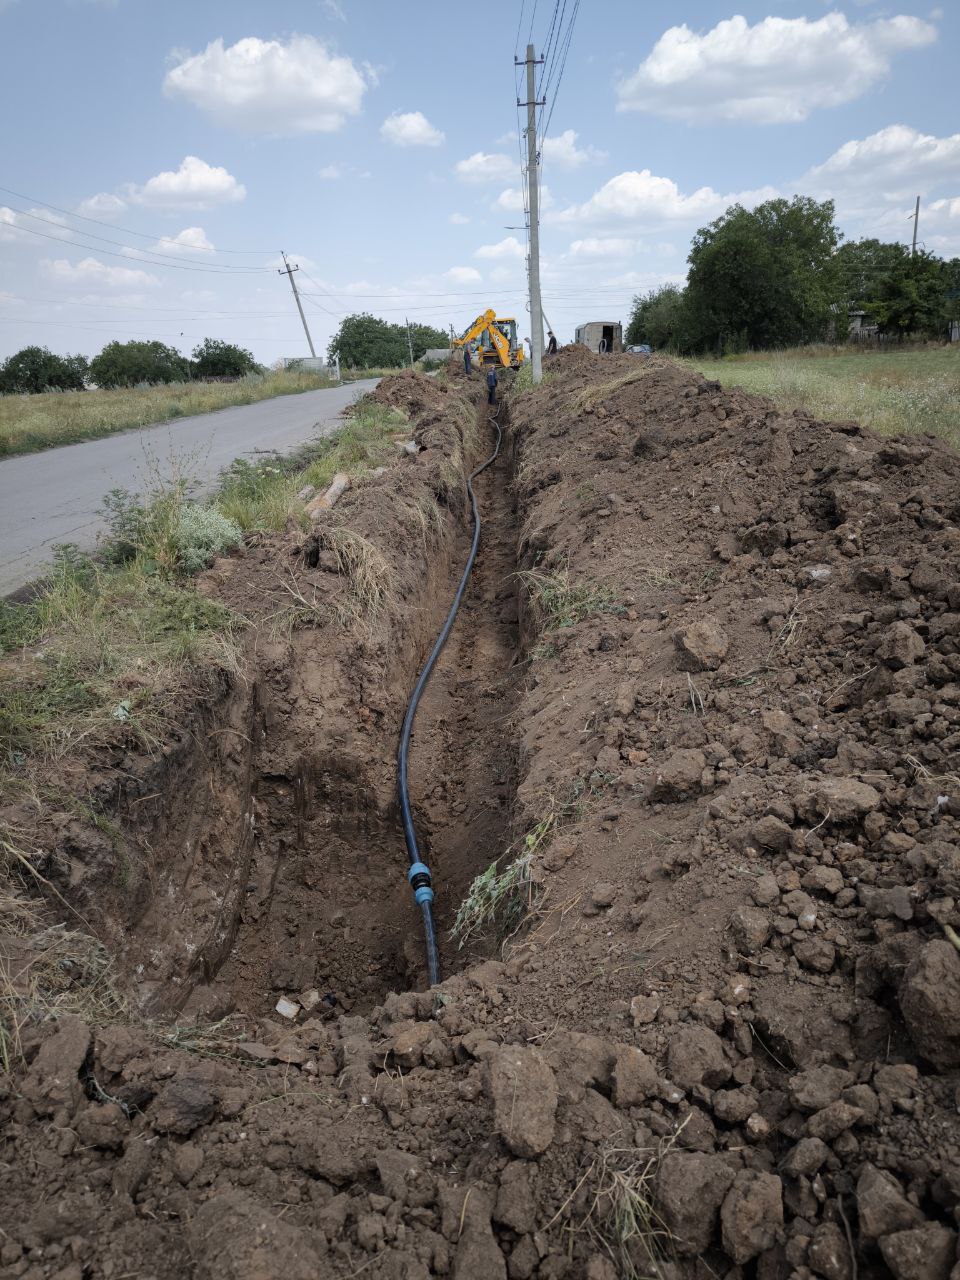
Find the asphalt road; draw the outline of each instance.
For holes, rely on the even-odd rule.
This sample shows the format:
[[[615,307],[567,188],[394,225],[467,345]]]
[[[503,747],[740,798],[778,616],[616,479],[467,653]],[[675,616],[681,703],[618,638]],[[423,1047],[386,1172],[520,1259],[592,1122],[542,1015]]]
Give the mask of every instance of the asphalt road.
[[[377,384],[373,379],[338,387],[295,394],[133,430],[100,439],[0,461],[0,596],[7,595],[36,578],[49,560],[52,546],[70,542],[90,551],[105,524],[97,512],[105,494],[114,487],[142,493],[151,487],[151,474],[172,475],[176,468],[208,487],[235,458],[288,449],[318,434],[330,434],[343,408]]]

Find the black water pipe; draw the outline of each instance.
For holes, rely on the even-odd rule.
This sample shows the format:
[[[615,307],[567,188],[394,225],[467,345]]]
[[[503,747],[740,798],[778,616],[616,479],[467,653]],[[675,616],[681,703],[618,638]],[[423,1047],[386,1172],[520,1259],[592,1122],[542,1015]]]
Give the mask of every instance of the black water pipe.
[[[472,482],[497,459],[503,435],[498,420],[499,404],[496,413],[489,417],[497,434],[494,452],[469,475],[466,486],[472,508],[473,534],[471,549],[448,615],[415,685],[402,726],[398,752],[398,793],[404,836],[410,865],[407,877],[423,916],[429,979],[431,986],[440,982],[439,957],[431,904],[434,898],[430,869],[421,859],[409,799],[408,772],[410,741],[417,708],[436,662],[454,624],[477,553],[481,530],[481,520]]]

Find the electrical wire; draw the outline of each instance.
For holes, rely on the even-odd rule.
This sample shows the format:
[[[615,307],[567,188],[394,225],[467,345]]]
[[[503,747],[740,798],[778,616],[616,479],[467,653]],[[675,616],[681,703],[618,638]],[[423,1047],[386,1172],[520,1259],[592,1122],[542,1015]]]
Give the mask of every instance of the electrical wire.
[[[152,260],[145,257],[136,257],[76,241],[68,240],[61,236],[55,236],[27,227],[18,226],[13,229],[23,233],[40,237],[71,247],[121,259],[128,263],[139,263],[164,269],[175,269],[210,274],[217,274],[234,276],[241,274],[269,273],[273,268],[247,268],[209,267],[196,265]]]
[[[472,482],[495,461],[499,454],[503,434],[498,419],[500,409],[499,405],[496,414],[488,416],[497,434],[493,453],[469,474],[466,485],[472,511],[473,535],[470,551],[450,609],[432,650],[417,680],[403,721],[398,750],[397,783],[402,825],[409,861],[408,879],[423,917],[430,986],[440,982],[439,959],[432,907],[434,896],[430,869],[421,858],[410,804],[408,775],[410,742],[417,708],[433,669],[454,624],[477,554],[482,524]]]
[[[116,230],[135,237],[153,240],[164,239],[162,235],[155,233],[146,233],[67,210],[34,197],[0,186],[0,190],[6,194],[40,207],[59,213],[71,218]],[[277,249],[251,250],[230,250],[221,248],[208,250],[212,252],[230,255],[253,255],[260,256],[264,254],[277,253]]]
[[[159,265],[166,261],[180,262],[170,255],[151,250],[142,250],[115,240],[65,226],[57,221],[24,210],[14,209],[10,211],[20,216],[52,226],[71,234],[82,235],[89,239],[127,249],[133,254],[135,261],[149,261],[160,260],[154,264]],[[241,273],[251,273],[269,269],[236,266],[225,264],[216,269],[224,272]],[[14,230],[32,230],[15,223],[11,225]],[[167,243],[176,243],[167,237]]]

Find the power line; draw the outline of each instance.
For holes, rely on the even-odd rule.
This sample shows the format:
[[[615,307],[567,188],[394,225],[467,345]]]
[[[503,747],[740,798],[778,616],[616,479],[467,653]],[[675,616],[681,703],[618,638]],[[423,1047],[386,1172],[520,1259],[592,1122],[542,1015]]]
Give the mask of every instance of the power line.
[[[151,260],[147,258],[131,258],[128,254],[124,254],[56,236],[27,227],[15,227],[17,231],[47,239],[67,246],[122,259],[125,263],[138,262],[151,266],[168,269],[175,269],[210,274],[221,274],[233,276],[240,274],[251,274],[269,272],[272,268],[240,268],[212,267]]]
[[[67,210],[31,196],[0,186],[0,190],[6,194],[75,219],[121,231],[138,238],[158,240],[165,237],[155,233],[145,233]],[[276,253],[277,249],[251,250],[229,250],[220,248],[209,250],[217,253],[235,255],[261,255],[265,253]]]
[[[137,332],[131,331],[120,325],[106,328],[66,321],[60,322],[0,318],[0,323],[41,325],[47,327],[62,327],[101,333],[111,333],[120,329],[131,336],[150,339],[165,337],[180,337],[192,339],[204,339],[209,334],[196,334],[173,331],[161,334]],[[290,343],[303,340],[298,336],[278,338],[259,335],[255,338],[239,338],[233,340],[253,345],[259,342]]]
[[[78,231],[53,220],[25,210],[11,209],[15,214],[56,227],[71,234],[82,235],[89,239],[127,249],[135,256],[133,260],[140,261],[150,261],[158,265],[164,262],[177,261],[173,257],[155,250],[141,250],[121,242],[84,231]],[[226,264],[213,269],[228,273],[254,273],[269,269],[263,268],[251,268]],[[14,230],[31,230],[15,223],[11,225]],[[167,236],[167,243],[177,243]],[[65,240],[64,243],[73,243]]]

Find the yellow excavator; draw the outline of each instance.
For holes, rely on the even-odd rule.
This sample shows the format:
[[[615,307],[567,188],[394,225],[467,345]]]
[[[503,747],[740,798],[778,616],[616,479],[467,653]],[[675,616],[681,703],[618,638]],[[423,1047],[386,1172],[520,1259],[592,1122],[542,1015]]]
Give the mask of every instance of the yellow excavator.
[[[478,361],[481,366],[499,365],[505,368],[518,368],[523,364],[524,352],[517,340],[517,321],[511,317],[497,317],[493,309],[488,309],[481,315],[458,337],[452,340],[453,347],[461,348],[472,342],[479,342]]]

